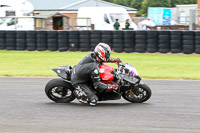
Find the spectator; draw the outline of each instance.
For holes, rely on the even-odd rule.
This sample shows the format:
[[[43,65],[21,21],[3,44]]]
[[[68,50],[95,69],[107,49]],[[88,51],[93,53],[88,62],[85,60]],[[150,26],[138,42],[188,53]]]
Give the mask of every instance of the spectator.
[[[152,22],[150,18],[147,18],[147,20],[144,20],[142,23],[142,29],[145,30],[152,30],[150,28],[157,26],[156,25],[153,21]]]
[[[130,26],[129,19],[127,19],[125,25],[125,30],[129,30],[130,28],[129,29]]]
[[[119,21],[118,23],[118,19],[116,19],[116,21],[113,26],[114,26],[115,30],[119,30],[120,26]]]

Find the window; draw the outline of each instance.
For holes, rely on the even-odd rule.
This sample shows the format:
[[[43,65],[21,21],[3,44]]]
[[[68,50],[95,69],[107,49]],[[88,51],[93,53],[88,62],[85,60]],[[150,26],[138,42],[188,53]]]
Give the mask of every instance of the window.
[[[23,13],[23,16],[32,16],[34,14],[31,12],[29,13]]]
[[[5,5],[0,5],[0,7],[9,7],[11,6]]]
[[[117,18],[119,21],[120,22],[125,22],[128,18],[129,17],[125,14],[121,13],[111,13],[110,15],[112,22],[115,22]]]
[[[186,14],[183,10],[181,13],[180,11],[180,19],[179,20],[180,24],[186,24]]]
[[[34,25],[38,28],[45,28],[45,20],[43,19],[36,19],[36,25]]]
[[[104,14],[104,20],[106,23],[110,23],[106,14]]]
[[[6,11],[6,16],[15,16],[15,11]]]

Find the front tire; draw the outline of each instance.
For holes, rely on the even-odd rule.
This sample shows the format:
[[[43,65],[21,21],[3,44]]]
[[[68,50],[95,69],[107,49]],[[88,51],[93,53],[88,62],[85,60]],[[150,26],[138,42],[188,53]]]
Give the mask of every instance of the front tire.
[[[48,98],[55,102],[62,103],[68,103],[74,100],[75,99],[74,92],[73,94],[74,89],[71,85],[71,84],[67,82],[63,79],[59,78],[55,79],[53,79],[48,82],[45,88],[45,92]]]
[[[142,83],[140,83],[137,88],[136,90],[132,90],[132,89],[125,91],[122,95],[123,98],[128,101],[134,103],[141,103],[146,101],[150,98],[152,94],[151,90],[146,84]]]

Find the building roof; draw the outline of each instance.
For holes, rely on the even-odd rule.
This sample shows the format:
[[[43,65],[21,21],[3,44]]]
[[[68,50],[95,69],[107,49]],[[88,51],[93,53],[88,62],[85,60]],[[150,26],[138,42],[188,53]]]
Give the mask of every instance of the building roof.
[[[65,15],[58,12],[52,11],[50,12],[43,12],[33,17],[38,18],[49,18],[56,15],[60,15],[65,17],[69,17]]]
[[[128,11],[137,11],[136,9],[127,7],[112,3],[103,1],[101,0],[56,0],[58,1],[54,0],[27,0],[30,1],[33,5],[35,10],[77,10],[81,7],[97,7],[95,6],[102,7],[122,7],[126,9]]]

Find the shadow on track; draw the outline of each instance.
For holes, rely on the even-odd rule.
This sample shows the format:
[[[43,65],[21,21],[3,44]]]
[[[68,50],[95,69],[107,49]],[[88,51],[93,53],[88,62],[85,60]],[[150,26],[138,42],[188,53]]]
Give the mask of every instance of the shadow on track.
[[[124,106],[123,107],[125,106],[129,107],[138,106],[136,107],[140,106],[144,106],[142,107],[150,105],[149,103],[130,103],[126,102],[128,103],[124,103],[114,102],[116,103],[112,102],[100,102],[96,104],[98,105],[94,106],[91,106],[85,103],[74,102],[68,103],[56,103],[53,102],[49,103],[45,103],[46,105],[55,106],[61,106],[76,107],[120,107]]]

